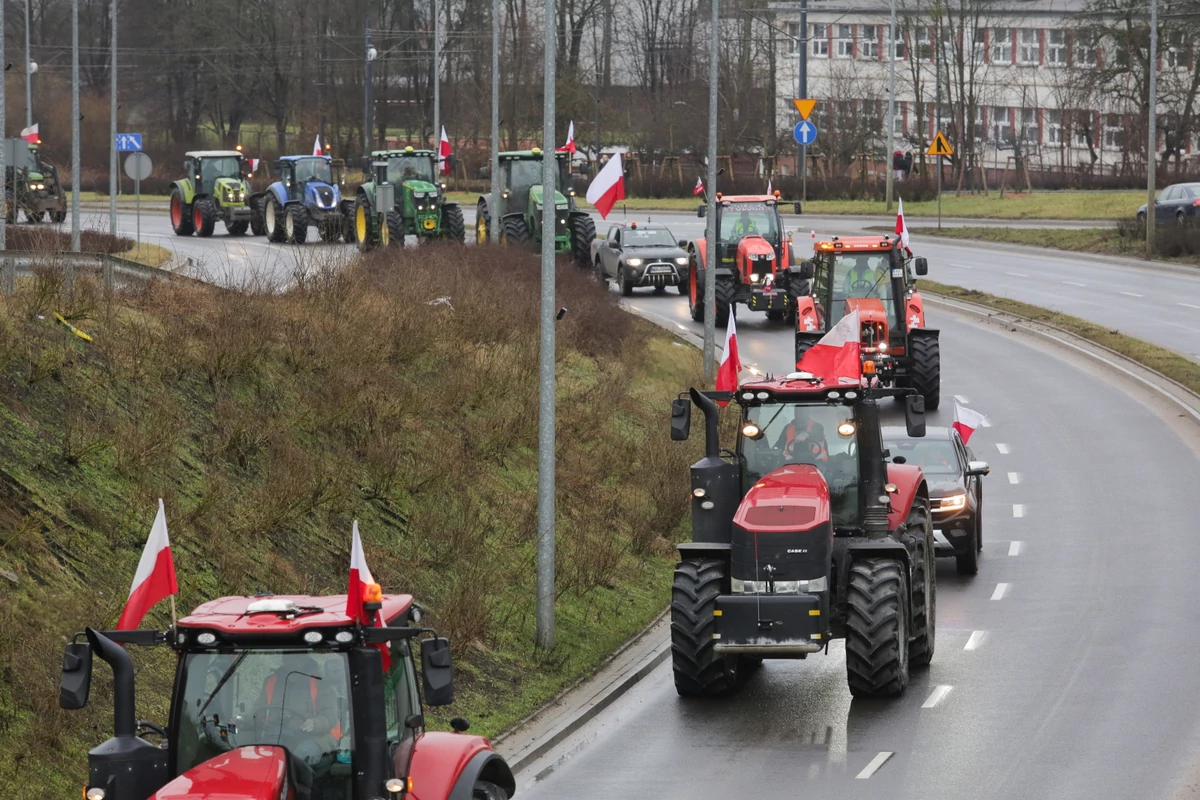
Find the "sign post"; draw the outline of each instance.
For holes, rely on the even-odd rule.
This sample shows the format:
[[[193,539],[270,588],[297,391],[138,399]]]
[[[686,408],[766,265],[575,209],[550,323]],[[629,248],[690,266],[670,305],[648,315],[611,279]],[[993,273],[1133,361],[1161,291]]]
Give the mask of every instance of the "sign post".
[[[135,181],[136,235],[137,245],[140,251],[140,181],[150,176],[152,168],[152,161],[144,152],[134,151],[126,158],[124,168],[127,175]]]
[[[801,146],[801,161],[799,165],[802,187],[802,203],[807,201],[807,144],[801,141],[798,136],[794,134]],[[803,122],[807,121],[816,104],[816,99],[795,98],[793,102]],[[802,47],[807,46],[802,42]]]
[[[927,155],[934,157],[937,161],[937,186],[938,230],[942,229],[941,210],[941,198],[943,157],[953,156],[953,150],[943,132],[938,131],[933,141],[927,151]]]

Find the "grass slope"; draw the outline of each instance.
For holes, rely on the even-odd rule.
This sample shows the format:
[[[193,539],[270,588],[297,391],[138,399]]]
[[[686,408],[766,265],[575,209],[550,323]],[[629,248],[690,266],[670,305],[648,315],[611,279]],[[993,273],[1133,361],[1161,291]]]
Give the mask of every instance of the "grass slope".
[[[965,226],[948,228],[910,228],[910,234],[1036,246],[1067,251],[1142,258],[1146,255],[1144,241],[1124,235],[1116,227],[1079,229],[1032,229]],[[1179,234],[1173,229],[1162,228],[1158,234],[1163,240],[1161,248],[1175,254],[1171,256],[1159,255],[1161,259],[1178,263],[1195,265],[1200,264],[1200,255],[1188,252],[1189,248],[1176,246],[1174,239]],[[1186,230],[1185,235],[1194,236],[1194,232]]]
[[[460,699],[434,725],[457,713],[469,717],[476,732],[493,736],[579,677],[660,612],[668,602],[674,540],[687,516],[688,465],[700,447],[671,445],[664,425],[668,400],[697,376],[699,355],[656,327],[632,317],[573,266],[560,267],[558,302],[571,310],[558,325],[558,649],[548,653],[533,649],[537,470],[538,276],[536,256],[513,250],[427,246],[378,254],[347,270],[306,272],[290,290],[245,294],[164,282],[106,303],[95,284],[77,278],[74,304],[65,303],[50,276],[23,282],[16,295],[0,299],[0,783],[15,800],[76,795],[86,776],[86,751],[111,735],[111,676],[99,662],[89,709],[69,713],[57,709],[57,678],[63,640],[86,625],[111,626],[119,614],[159,497],[164,497],[181,590],[180,613],[213,596],[256,591],[338,593],[345,589],[352,519],[359,519],[369,564],[386,591],[414,593],[455,646]],[[137,716],[165,723],[173,655],[130,648],[139,668]],[[58,309],[95,339],[88,345],[52,321]],[[168,624],[166,603],[153,611],[145,626]]]

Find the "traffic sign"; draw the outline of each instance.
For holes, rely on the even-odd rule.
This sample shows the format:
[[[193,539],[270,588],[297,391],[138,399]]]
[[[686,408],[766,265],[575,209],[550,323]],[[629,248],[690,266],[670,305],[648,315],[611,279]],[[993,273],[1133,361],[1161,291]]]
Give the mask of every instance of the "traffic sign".
[[[927,151],[927,155],[934,156],[953,156],[953,150],[944,134],[939,130]]]
[[[814,99],[794,99],[793,102],[798,112],[803,120],[807,120],[812,112],[817,101]]]
[[[795,139],[799,144],[807,146],[812,144],[816,140],[818,133],[817,128],[815,124],[806,120],[801,122],[795,126],[793,133]]]
[[[138,133],[124,133],[117,135],[116,140],[117,150],[120,152],[142,151],[142,134]]]
[[[139,151],[131,153],[126,159],[124,163],[124,169],[127,175],[133,180],[138,181],[148,178],[152,169],[152,162],[149,156]]]

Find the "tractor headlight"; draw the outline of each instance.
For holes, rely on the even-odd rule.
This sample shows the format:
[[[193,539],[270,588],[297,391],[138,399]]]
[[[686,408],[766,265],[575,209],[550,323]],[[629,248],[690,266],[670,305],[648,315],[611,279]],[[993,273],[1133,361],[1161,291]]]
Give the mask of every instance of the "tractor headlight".
[[[674,259],[674,260],[677,265],[686,266],[689,262],[689,258],[685,257],[678,257]]]
[[[888,349],[888,344],[885,342],[880,342],[877,347],[878,352],[882,353],[886,353]]]
[[[828,590],[828,581],[825,576],[818,579],[790,581],[774,581],[774,590],[776,594],[792,594],[821,592]],[[740,580],[732,577],[731,582],[731,592],[735,594],[767,594],[767,581]]]
[[[959,493],[941,498],[939,505],[935,510],[939,512],[947,512],[960,511],[966,507],[967,497],[965,493]]]
[[[639,258],[630,258],[626,260],[626,265],[630,267],[640,267],[643,263],[643,259]]]
[[[105,800],[106,794],[105,789],[98,787],[88,788],[85,794],[86,800]]]

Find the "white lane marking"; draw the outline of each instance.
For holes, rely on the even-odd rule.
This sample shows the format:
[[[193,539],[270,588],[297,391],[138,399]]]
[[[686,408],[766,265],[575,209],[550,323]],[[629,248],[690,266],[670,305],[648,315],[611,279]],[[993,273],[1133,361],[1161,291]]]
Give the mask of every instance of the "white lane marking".
[[[1014,518],[1021,518],[1025,516],[1025,506],[1022,504],[1013,504],[1012,511]]]
[[[1120,294],[1127,296],[1137,298],[1141,298],[1145,295],[1125,291],[1121,291]]]
[[[865,780],[870,778],[894,753],[890,751],[880,751],[875,757],[856,777],[856,779]]]
[[[1007,472],[1009,483],[1015,485],[1020,483],[1021,478],[1019,472]]]
[[[1077,282],[1069,281],[1062,281],[1062,283],[1066,285],[1070,285],[1078,287],[1086,287],[1087,284]]]
[[[1021,277],[1026,278],[1024,277],[1029,277],[1027,274],[1015,272],[1006,272],[1006,274],[1010,276]]]
[[[981,645],[984,639],[984,631],[977,630],[972,632],[964,647],[964,650],[969,651],[977,650]]]
[[[972,269],[975,268],[971,265],[969,265],[956,263],[952,263],[947,266],[966,269]]]
[[[998,583],[991,597],[991,600],[999,600],[1003,598],[1007,592],[1010,584],[1006,583]]]
[[[1200,310],[1200,305],[1196,305],[1185,303],[1180,302],[1178,305],[1192,309]]]
[[[923,709],[933,708],[941,702],[951,692],[952,687],[948,685],[939,685],[933,691],[929,697],[922,706]]]
[[[955,400],[961,404],[965,405],[969,404],[969,400],[965,396],[959,395],[954,395]]]
[[[1009,556],[1018,556],[1020,553],[1022,545],[1022,541],[1011,541],[1008,553]]]
[[[1000,454],[1009,454],[1009,448],[1007,444],[1001,443],[997,443],[996,446]]]
[[[985,416],[980,422],[980,427],[988,428],[992,427],[991,422]]]

